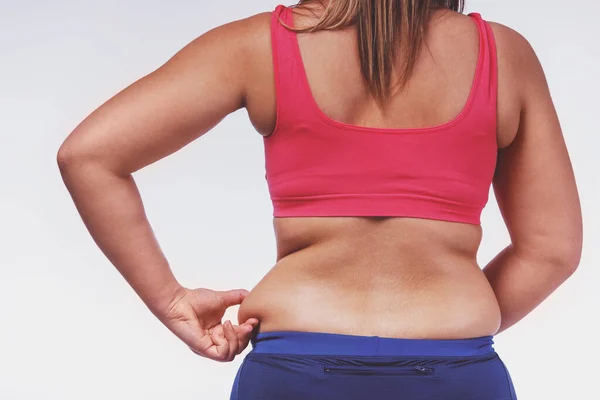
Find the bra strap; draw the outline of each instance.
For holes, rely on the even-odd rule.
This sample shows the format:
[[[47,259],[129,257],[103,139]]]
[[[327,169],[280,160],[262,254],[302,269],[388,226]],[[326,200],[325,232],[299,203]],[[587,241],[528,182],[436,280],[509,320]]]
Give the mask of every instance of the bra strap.
[[[495,106],[497,97],[498,83],[497,56],[495,39],[491,27],[487,21],[483,20],[479,13],[470,13],[469,16],[473,18],[478,27],[480,39],[480,50],[482,58],[481,63],[480,80],[479,84],[485,98]]]
[[[294,27],[292,10],[283,5],[278,5],[272,13],[271,26],[271,34],[275,82],[277,105],[277,127],[290,124],[291,120],[297,125],[299,115],[311,107],[311,94],[301,56],[296,34],[297,33],[286,28],[282,22],[289,26]]]

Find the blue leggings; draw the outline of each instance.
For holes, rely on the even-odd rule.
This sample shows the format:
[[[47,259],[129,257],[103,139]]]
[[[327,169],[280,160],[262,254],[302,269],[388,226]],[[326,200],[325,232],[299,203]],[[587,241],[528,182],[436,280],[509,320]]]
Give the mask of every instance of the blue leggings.
[[[392,338],[311,332],[279,331],[258,333],[251,339],[252,349],[245,357],[235,377],[230,400],[445,400],[517,400],[516,394],[509,373],[493,347],[493,336],[475,338],[446,340]]]

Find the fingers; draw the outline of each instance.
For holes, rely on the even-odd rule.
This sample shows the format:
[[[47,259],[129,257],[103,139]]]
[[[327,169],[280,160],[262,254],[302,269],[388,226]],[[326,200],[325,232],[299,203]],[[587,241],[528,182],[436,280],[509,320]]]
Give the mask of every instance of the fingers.
[[[253,329],[258,325],[259,321],[255,318],[251,318],[243,324],[238,326],[233,326],[229,320],[228,320],[223,324],[225,335],[230,345],[229,361],[233,360],[235,356],[239,354],[248,346]]]
[[[255,328],[259,323],[259,320],[256,318],[250,318],[244,323],[253,327],[251,328]]]
[[[238,334],[238,349],[237,354],[239,354],[248,346],[252,333],[253,329],[258,325],[258,320],[254,318],[251,318],[243,324],[236,327],[235,328]]]
[[[238,335],[235,330],[233,326],[228,319],[223,325],[223,330],[228,343],[227,356],[226,361],[232,361],[238,353],[239,346]]]
[[[253,329],[258,325],[259,321],[255,318],[250,318],[243,325],[235,326],[228,320],[214,327],[211,332],[207,335],[212,342],[212,346],[201,352],[197,349],[190,347],[193,352],[204,357],[212,359],[216,361],[225,362],[231,361],[248,346]]]
[[[225,331],[223,325],[220,324],[214,328],[210,334],[210,337],[214,345],[214,348],[210,349],[205,356],[217,361],[229,361],[229,349],[230,345],[226,336]]]
[[[214,328],[210,335],[214,345],[214,350],[212,356],[210,354],[209,357],[217,361],[226,362],[232,361],[239,352],[239,347],[240,343],[238,337],[238,333],[229,320],[228,320]]]
[[[224,291],[215,291],[220,296],[223,301],[225,306],[228,307],[241,304],[242,302],[249,293],[246,289],[235,289],[234,290]]]

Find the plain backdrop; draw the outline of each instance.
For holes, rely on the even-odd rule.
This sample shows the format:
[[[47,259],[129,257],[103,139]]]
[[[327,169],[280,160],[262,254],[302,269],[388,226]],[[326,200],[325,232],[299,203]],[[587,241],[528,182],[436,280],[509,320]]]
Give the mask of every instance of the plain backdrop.
[[[157,321],[96,247],[80,219],[61,180],[55,161],[58,147],[71,130],[95,108],[129,84],[156,69],[187,43],[215,26],[275,8],[276,0],[216,1],[187,0],[15,1],[0,0],[0,399],[90,399],[227,399],[237,370],[249,347],[231,363],[220,363],[198,357]],[[579,270],[545,302],[520,323],[495,337],[495,348],[507,364],[520,399],[599,399],[597,377],[599,309],[600,216],[598,107],[600,50],[599,3],[592,0],[568,4],[564,1],[469,1],[466,12],[479,11],[485,19],[500,22],[519,31],[531,42],[543,64],[558,111],[577,178],[584,214],[584,251]],[[210,132],[181,151],[135,174],[152,226],[179,280],[186,286],[222,290],[253,287],[275,263],[275,241],[272,229],[272,210],[265,179],[262,140],[249,123],[245,109],[232,114]],[[482,217],[484,236],[478,258],[482,267],[508,243],[508,236],[492,193]],[[237,322],[235,306],[224,315]]]

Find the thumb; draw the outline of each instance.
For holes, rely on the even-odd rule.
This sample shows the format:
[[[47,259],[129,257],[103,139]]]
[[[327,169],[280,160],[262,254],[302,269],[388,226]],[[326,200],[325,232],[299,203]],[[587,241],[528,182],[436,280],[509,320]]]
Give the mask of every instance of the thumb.
[[[235,289],[234,290],[224,291],[216,291],[217,294],[223,299],[226,306],[227,307],[240,304],[249,293],[246,289]]]

